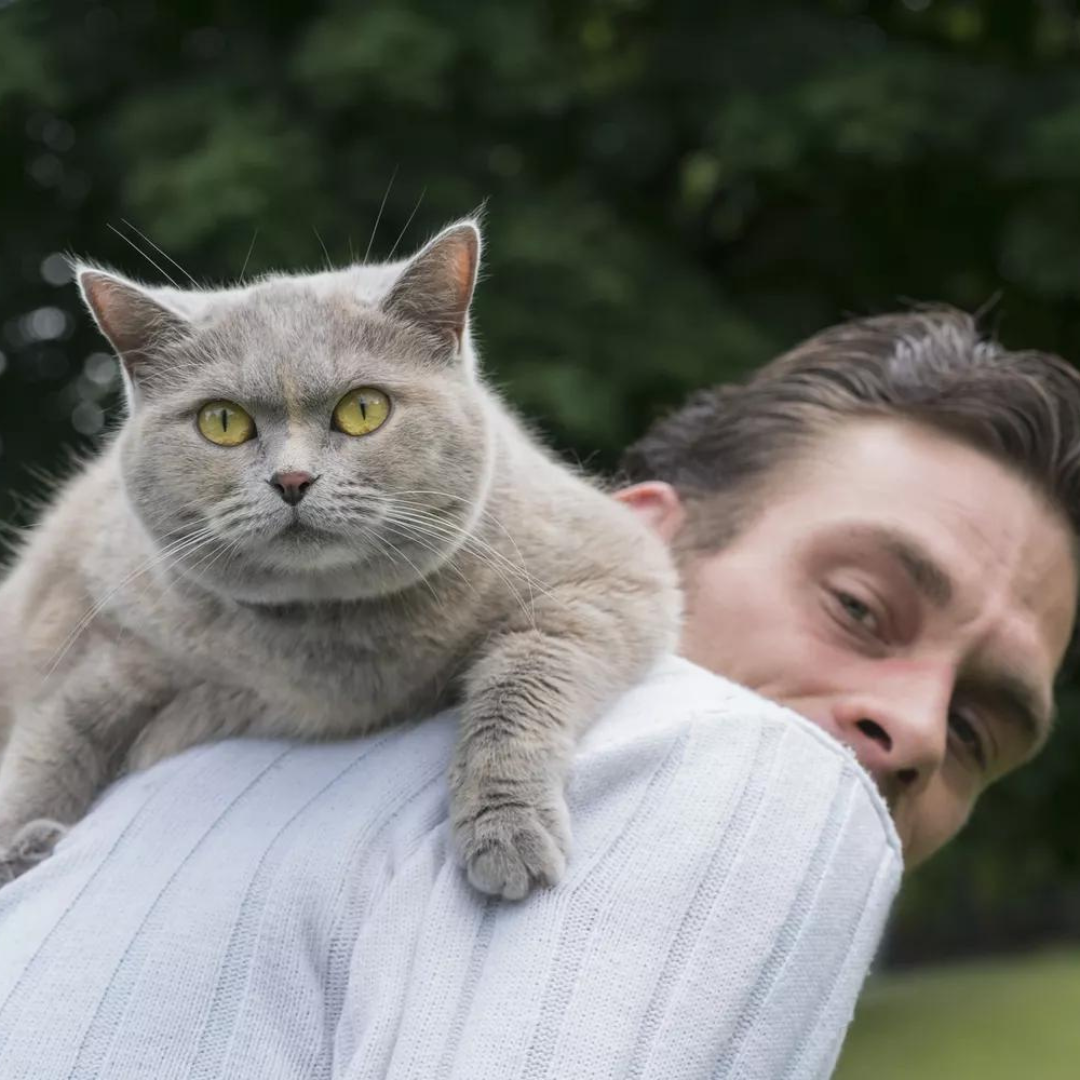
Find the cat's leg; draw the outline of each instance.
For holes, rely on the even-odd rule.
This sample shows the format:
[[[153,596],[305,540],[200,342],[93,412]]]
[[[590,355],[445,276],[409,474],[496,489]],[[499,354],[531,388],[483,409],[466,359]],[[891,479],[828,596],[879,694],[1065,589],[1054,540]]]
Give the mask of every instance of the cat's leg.
[[[139,732],[128,754],[125,767],[130,770],[141,770],[197,744],[243,735],[262,737],[279,737],[295,730],[297,724],[280,721],[276,712],[250,690],[214,683],[198,682],[187,686],[170,699]]]
[[[655,628],[635,628],[617,602],[591,602],[580,587],[563,591],[551,590],[529,609],[530,620],[491,639],[465,679],[461,731],[451,775],[451,819],[456,849],[473,885],[485,893],[516,900],[525,896],[533,884],[552,885],[563,875],[570,839],[569,816],[563,792],[570,760],[579,734],[619,692],[629,687],[670,641],[675,617],[658,602]]]
[[[66,684],[65,693],[44,710],[20,718],[0,768],[0,886],[45,859],[67,828],[81,818],[97,794],[122,771],[144,768],[194,745],[256,729],[265,716],[266,708],[250,691],[200,682],[178,691],[161,680],[149,680],[144,677],[136,683],[128,681],[122,694],[116,686]]]
[[[114,696],[94,699],[79,696],[69,703],[65,697],[25,712],[18,719],[0,765],[0,885],[13,879],[47,856],[67,827],[79,820],[99,792],[115,777],[141,720],[148,719],[161,703],[151,700],[134,704]]]
[[[14,720],[0,766],[0,885],[13,879],[47,856],[66,828],[80,819],[99,792],[114,778],[140,729],[157,714],[173,692],[161,671],[136,643],[128,643],[121,652],[116,642],[104,638],[84,646],[76,663],[68,665],[52,682],[47,676],[35,699],[13,707]]]

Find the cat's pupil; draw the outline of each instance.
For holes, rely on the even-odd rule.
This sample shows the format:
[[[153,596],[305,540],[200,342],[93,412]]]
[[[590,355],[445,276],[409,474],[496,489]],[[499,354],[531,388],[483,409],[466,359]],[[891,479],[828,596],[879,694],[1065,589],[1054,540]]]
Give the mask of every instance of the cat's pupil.
[[[363,419],[366,420],[366,404],[364,398],[361,396],[358,400],[359,405]]]
[[[221,414],[221,422],[223,431],[227,431],[228,423],[228,412],[226,409],[222,409]]]

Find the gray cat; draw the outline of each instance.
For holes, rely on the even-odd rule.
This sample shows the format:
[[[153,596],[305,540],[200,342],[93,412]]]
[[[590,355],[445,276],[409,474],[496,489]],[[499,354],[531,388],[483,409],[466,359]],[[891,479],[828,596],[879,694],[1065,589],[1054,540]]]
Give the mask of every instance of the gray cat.
[[[307,275],[277,275],[222,291],[148,288],[87,264],[77,268],[82,296],[122,361],[128,416],[102,453],[58,492],[0,589],[0,884],[42,859],[111,779],[204,740],[239,735],[325,739],[352,736],[461,702],[461,729],[450,778],[452,839],[471,882],[483,892],[514,899],[561,878],[570,839],[563,786],[575,738],[606,704],[676,642],[679,604],[676,576],[664,547],[625,509],[544,451],[478,376],[467,320],[481,249],[477,225],[467,220],[443,231],[410,261]]]

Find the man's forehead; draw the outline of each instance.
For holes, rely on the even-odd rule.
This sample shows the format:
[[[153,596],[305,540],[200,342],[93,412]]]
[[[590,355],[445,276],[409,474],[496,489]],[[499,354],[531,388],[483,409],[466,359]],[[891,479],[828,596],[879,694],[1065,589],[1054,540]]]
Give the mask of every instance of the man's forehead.
[[[852,545],[868,545],[892,560],[926,601],[960,619],[995,627],[1005,652],[1010,640],[1015,653],[1023,653],[1028,690],[1037,680],[1041,699],[1063,660],[1072,634],[1077,600],[1076,546],[1069,523],[1027,480],[986,453],[944,433],[905,421],[871,418],[845,423],[819,437],[767,495],[764,517],[782,521],[804,543],[816,534],[829,534]]]

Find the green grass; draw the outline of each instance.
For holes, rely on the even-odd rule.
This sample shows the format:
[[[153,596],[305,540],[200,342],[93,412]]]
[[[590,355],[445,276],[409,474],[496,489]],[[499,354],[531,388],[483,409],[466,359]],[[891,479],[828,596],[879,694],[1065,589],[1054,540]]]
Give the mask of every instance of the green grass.
[[[1056,951],[1008,961],[979,961],[872,978],[861,1000],[834,1080],[1027,1080],[1076,1080],[1080,1075],[1080,951]]]

